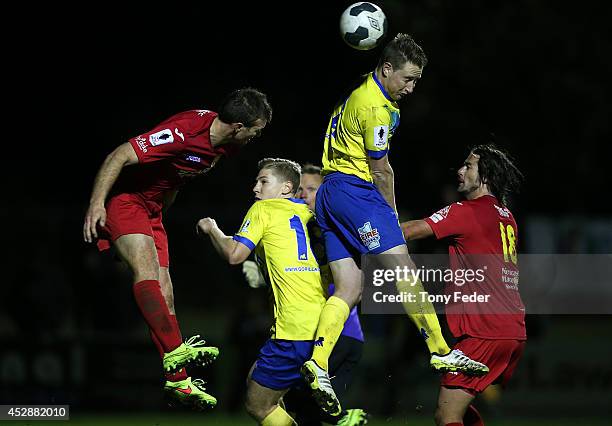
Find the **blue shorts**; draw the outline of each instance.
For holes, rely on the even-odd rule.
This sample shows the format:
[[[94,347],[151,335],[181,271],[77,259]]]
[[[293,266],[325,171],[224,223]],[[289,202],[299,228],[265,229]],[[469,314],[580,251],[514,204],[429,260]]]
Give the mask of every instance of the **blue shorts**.
[[[379,254],[395,247],[406,244],[395,212],[383,197],[376,186],[371,183],[352,175],[336,172],[325,176],[324,181],[317,191],[316,202],[316,218],[324,237],[328,260],[329,262],[350,257],[356,258],[364,254]]]
[[[294,341],[274,339],[268,339],[261,349],[250,378],[262,386],[275,390],[280,390],[289,389],[303,383],[303,379],[300,372],[303,363],[310,359],[313,351],[314,341]]]

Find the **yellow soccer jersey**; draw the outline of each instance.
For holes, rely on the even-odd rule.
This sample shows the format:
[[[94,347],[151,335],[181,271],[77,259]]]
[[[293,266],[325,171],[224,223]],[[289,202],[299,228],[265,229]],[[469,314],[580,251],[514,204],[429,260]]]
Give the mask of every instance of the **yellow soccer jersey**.
[[[354,90],[343,104],[339,105],[332,114],[325,137],[324,151],[322,161],[323,166],[322,175],[334,172],[340,172],[353,175],[372,183],[372,178],[368,158],[380,159],[386,155],[389,149],[389,140],[396,130],[399,124],[400,113],[398,105],[391,99],[373,73],[370,73],[360,86]]]
[[[312,252],[306,223],[314,217],[303,200],[293,199],[268,199],[255,202],[246,215],[239,231],[233,238],[255,251],[256,258],[271,288],[273,297],[275,325],[272,330],[272,338],[288,340],[313,340],[318,323],[320,313],[325,302],[325,298],[321,280],[319,266]]]

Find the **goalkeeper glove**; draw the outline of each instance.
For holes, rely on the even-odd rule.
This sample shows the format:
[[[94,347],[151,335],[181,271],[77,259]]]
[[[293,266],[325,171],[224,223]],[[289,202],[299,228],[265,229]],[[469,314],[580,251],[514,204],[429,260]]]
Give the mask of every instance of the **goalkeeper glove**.
[[[251,288],[258,288],[266,285],[265,280],[256,262],[248,260],[243,263],[242,271],[248,283]]]

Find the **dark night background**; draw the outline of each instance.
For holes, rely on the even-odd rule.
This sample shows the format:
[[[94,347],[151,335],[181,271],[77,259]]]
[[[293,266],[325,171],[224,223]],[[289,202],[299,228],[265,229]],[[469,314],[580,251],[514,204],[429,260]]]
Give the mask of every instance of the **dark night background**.
[[[196,240],[193,230],[198,218],[212,215],[227,234],[235,231],[252,200],[251,187],[259,158],[278,157],[319,164],[328,114],[344,87],[360,74],[373,70],[381,49],[364,52],[346,47],[338,33],[338,16],[352,1],[207,5],[203,2],[186,5],[157,4],[140,8],[98,3],[66,8],[51,3],[37,9],[36,17],[26,13],[11,16],[18,24],[7,40],[5,102],[15,113],[7,127],[20,135],[5,159],[7,194],[0,210],[5,228],[5,282],[0,300],[0,403],[71,403],[73,411],[162,410],[158,358],[133,302],[128,277],[119,265],[82,242],[81,225],[95,173],[106,155],[121,143],[181,110],[214,109],[227,92],[248,85],[266,92],[275,113],[262,138],[245,148],[239,157],[223,161],[207,175],[184,187],[166,218],[177,312],[185,336],[200,332],[223,350],[218,363],[204,371],[212,393],[220,398],[217,413],[240,413],[246,373],[264,339],[268,322],[265,290],[249,289],[238,269],[223,265],[208,243]],[[378,1],[389,21],[388,41],[398,32],[411,33],[430,59],[413,95],[402,104],[401,126],[392,141],[390,160],[396,175],[396,195],[403,220],[423,217],[454,200],[454,172],[472,144],[492,141],[512,154],[527,180],[511,207],[521,230],[522,253],[612,253],[612,215],[608,206],[612,60],[608,13],[600,2],[494,1]],[[553,411],[561,418],[607,418],[611,413],[606,397],[612,390],[610,316],[530,316],[528,352],[503,400],[483,399],[484,410],[491,419],[534,418]],[[379,418],[430,417],[435,409],[436,378],[425,370],[426,351],[406,317],[363,316],[366,348],[349,403],[366,407]],[[412,250],[439,250],[444,247],[428,242]]]

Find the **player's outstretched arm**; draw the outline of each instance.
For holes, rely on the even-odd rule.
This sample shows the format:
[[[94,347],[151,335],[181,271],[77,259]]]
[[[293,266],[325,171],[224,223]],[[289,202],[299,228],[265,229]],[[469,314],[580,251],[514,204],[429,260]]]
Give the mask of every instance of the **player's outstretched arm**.
[[[394,173],[386,154],[383,158],[377,159],[369,158],[369,162],[373,181],[389,205],[397,212],[394,190]]]
[[[138,158],[131,144],[127,142],[118,147],[106,157],[96,176],[90,200],[89,207],[85,216],[83,231],[84,240],[89,243],[98,237],[97,232],[97,223],[104,227],[106,218],[106,211],[104,205],[107,196],[110,190],[117,179],[123,167],[129,165],[138,163]]]
[[[422,220],[414,220],[412,221],[402,222],[400,225],[405,239],[406,241],[413,240],[421,239],[429,237],[434,236],[434,232],[430,226],[426,221]]]
[[[203,218],[198,221],[196,228],[196,233],[199,235],[207,235],[209,236],[214,247],[219,254],[232,265],[236,265],[245,261],[251,253],[251,249],[245,245],[224,234],[220,228],[217,225],[215,220],[211,218]]]

